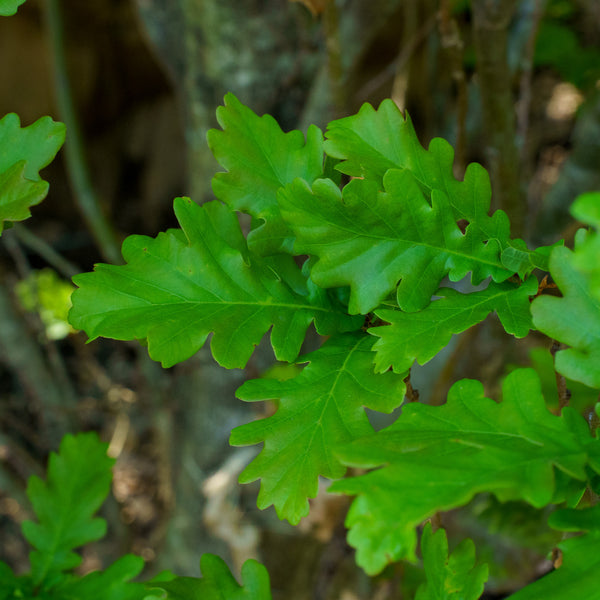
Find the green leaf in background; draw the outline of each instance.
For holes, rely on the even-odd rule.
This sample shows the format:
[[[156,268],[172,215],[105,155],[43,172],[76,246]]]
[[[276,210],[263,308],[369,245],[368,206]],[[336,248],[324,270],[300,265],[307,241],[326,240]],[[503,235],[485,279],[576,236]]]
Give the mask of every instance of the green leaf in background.
[[[37,586],[54,574],[77,567],[83,559],[72,551],[83,545],[101,538],[105,534],[106,526],[104,519],[92,517],[108,495],[112,476],[111,469],[114,461],[106,455],[107,444],[101,443],[95,433],[67,435],[63,438],[58,455],[51,452],[46,482],[35,476],[29,479],[27,493],[33,507],[38,522],[26,521],[22,526],[24,535],[34,549],[30,554],[32,580]]]
[[[361,324],[336,308],[322,290],[307,286],[292,258],[286,255],[277,259],[263,259],[249,253],[235,213],[219,202],[212,202],[199,206],[184,197],[175,200],[175,212],[182,229],[159,234],[157,238],[131,236],[123,243],[123,256],[128,264],[121,266],[96,264],[95,272],[75,276],[74,281],[80,288],[73,293],[70,321],[74,327],[85,330],[91,339],[101,336],[119,339],[147,339],[150,356],[168,367],[188,358],[201,348],[210,333],[214,332],[210,347],[216,361],[228,368],[243,367],[264,334],[272,325],[271,341],[278,360],[293,361],[297,356],[307,328],[313,320],[318,331],[323,334],[355,329]],[[303,281],[305,290],[298,290]]]
[[[301,131],[283,132],[273,117],[266,115],[259,117],[251,110],[240,103],[234,95],[230,93],[225,96],[225,106],[217,108],[217,118],[223,130],[209,130],[208,143],[216,159],[228,172],[215,174],[212,184],[215,195],[233,209],[250,214],[264,223],[249,233],[248,242],[250,249],[261,255],[272,254],[284,250],[291,250],[292,234],[282,219],[277,202],[277,192],[279,188],[299,177],[311,183],[323,173],[323,139],[321,131],[314,125],[309,128],[306,140]]]
[[[11,600],[14,598],[24,598],[26,597],[23,592],[23,580],[17,577],[6,563],[0,561],[0,600]]]
[[[600,442],[591,437],[586,421],[569,407],[565,408],[561,417],[553,415],[546,408],[536,373],[531,369],[519,369],[508,375],[503,384],[503,401],[499,404],[485,397],[481,383],[471,380],[460,381],[451,388],[446,405],[435,407],[413,403],[406,405],[397,421],[388,428],[343,447],[337,454],[345,465],[363,468],[383,467],[359,477],[334,482],[329,491],[357,495],[348,514],[349,543],[357,549],[357,562],[370,574],[379,573],[390,561],[404,559],[415,560],[416,526],[437,511],[465,505],[477,492],[492,491],[501,501],[521,499],[538,508],[564,499],[565,486],[556,486],[554,469],[558,468],[570,478],[586,482],[586,464],[590,463],[595,470],[600,471]]]
[[[0,0],[0,16],[10,16],[16,14],[18,7],[22,5],[27,0]]]
[[[557,70],[561,77],[582,89],[592,87],[600,75],[600,52],[595,45],[585,46],[581,44],[571,24],[555,22],[545,19],[541,22],[536,39],[534,65],[550,66]]]
[[[550,272],[563,295],[562,298],[546,295],[536,298],[531,305],[533,321],[536,328],[555,340],[567,344],[570,348],[558,351],[555,356],[555,367],[558,372],[569,378],[583,383],[591,387],[600,388],[600,299],[591,293],[589,275],[579,271],[574,264],[574,253],[565,247],[553,249],[550,259]]]
[[[391,169],[405,169],[411,172],[421,188],[429,197],[434,189],[444,192],[453,211],[455,220],[468,220],[467,230],[486,240],[497,240],[503,253],[502,257],[506,267],[524,278],[536,267],[546,269],[547,261],[543,251],[531,252],[521,240],[510,240],[510,225],[507,215],[501,210],[496,211],[490,216],[491,187],[488,173],[480,164],[473,163],[468,166],[463,181],[457,181],[453,174],[454,150],[448,142],[441,138],[433,138],[427,151],[420,144],[409,116],[405,118],[392,100],[386,98],[376,110],[368,103],[363,105],[357,114],[332,121],[326,132],[325,150],[328,155],[344,161],[337,167],[343,173],[356,177],[362,177],[382,183],[385,173]]]
[[[564,600],[571,599],[600,600],[600,589],[598,585],[598,575],[600,568],[600,532],[595,531],[584,535],[570,538],[559,543],[558,547],[562,553],[562,564],[553,571],[508,597],[507,600]]]
[[[502,281],[514,274],[504,268],[500,259],[500,248],[495,240],[485,240],[469,229],[463,234],[457,224],[444,193],[434,189],[430,206],[410,171],[390,170],[384,177],[385,192],[381,192],[377,183],[357,178],[345,186],[342,194],[330,180],[317,180],[311,189],[307,183],[298,179],[280,191],[279,199],[282,215],[297,235],[293,250],[300,254],[306,253],[320,257],[311,270],[311,278],[321,287],[339,287],[349,285],[351,289],[349,312],[365,314],[378,306],[385,297],[397,288],[398,305],[405,311],[417,311],[428,305],[445,274],[456,282],[471,272],[475,285],[490,275],[497,281]]]
[[[375,315],[390,325],[369,328],[369,333],[379,338],[372,349],[376,352],[375,365],[377,372],[383,373],[391,367],[396,373],[405,373],[416,360],[422,365],[428,362],[449,343],[453,334],[460,333],[485,319],[490,312],[496,311],[501,322],[507,332],[519,338],[525,337],[532,326],[529,297],[537,293],[538,283],[535,277],[531,277],[521,286],[506,282],[499,284],[490,283],[485,290],[464,294],[450,288],[441,288],[434,294],[441,297],[419,312],[407,313],[400,310],[379,309],[375,310]]]
[[[571,214],[580,221],[593,227],[596,231],[588,231],[581,229],[577,232],[576,250],[573,260],[573,264],[580,272],[584,273],[589,277],[590,285],[590,290],[596,299],[600,299],[600,192],[592,192],[579,195],[571,207]]]
[[[130,581],[140,574],[144,566],[144,560],[140,557],[129,554],[120,558],[103,571],[94,571],[80,578],[71,578],[63,580],[53,591],[53,597],[62,600],[143,600],[148,594],[144,584]]]
[[[68,312],[71,307],[71,297],[74,287],[69,281],[62,279],[53,269],[47,268],[42,270],[32,271],[27,278],[18,282],[15,288],[16,294],[25,310],[38,313],[45,327],[46,335],[51,340],[62,339],[74,331],[68,322]]]
[[[592,506],[578,509],[566,508],[557,510],[550,515],[548,521],[549,525],[555,529],[562,531],[576,532],[587,531],[592,531],[600,533],[600,503]]]
[[[7,222],[22,221],[30,216],[30,207],[39,203],[46,197],[49,185],[40,178],[39,171],[50,163],[62,145],[65,139],[65,126],[61,123],[55,122],[49,117],[43,117],[28,127],[21,128],[19,117],[11,113],[0,120],[0,233]]]
[[[427,523],[424,527],[421,539],[421,545],[426,581],[417,592],[414,600],[478,600],[483,592],[484,586],[488,576],[488,565],[476,565],[475,546],[470,539],[465,540],[458,545],[449,556],[448,551],[448,543],[445,531],[440,529],[433,533],[431,523]]]
[[[165,600],[271,600],[270,583],[268,573],[263,565],[252,559],[246,561],[242,567],[241,573],[243,585],[239,585],[222,559],[212,554],[205,554],[201,557],[200,564],[203,578],[178,577],[170,581],[154,582],[151,587],[163,590],[167,592]]]
[[[230,441],[231,445],[246,445],[264,442],[263,450],[239,477],[242,484],[261,478],[261,488],[257,504],[262,510],[273,503],[280,518],[284,518],[295,524],[309,512],[308,498],[316,497],[319,475],[334,479],[342,477],[346,469],[333,453],[342,444],[373,432],[363,406],[388,414],[403,402],[405,387],[402,378],[392,373],[376,375],[373,370],[372,338],[362,333],[332,337],[322,348],[303,357],[300,361],[310,363],[296,377],[282,381],[270,379],[257,379],[246,382],[237,392],[239,398],[246,401],[276,400],[279,408],[273,416],[243,425],[233,430]]]

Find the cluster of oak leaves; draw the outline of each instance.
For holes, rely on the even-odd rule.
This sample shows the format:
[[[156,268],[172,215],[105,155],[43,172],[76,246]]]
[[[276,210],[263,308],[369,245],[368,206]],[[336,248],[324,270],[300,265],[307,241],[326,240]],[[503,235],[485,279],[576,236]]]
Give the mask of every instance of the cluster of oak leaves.
[[[300,365],[294,378],[249,380],[236,393],[244,401],[274,400],[276,413],[233,430],[231,445],[265,444],[240,477],[241,483],[261,479],[258,507],[274,506],[281,518],[296,524],[307,513],[321,476],[335,480],[328,491],[355,496],[346,521],[358,564],[373,575],[395,560],[417,561],[417,531],[434,513],[466,505],[479,492],[492,492],[500,501],[522,500],[537,508],[556,505],[548,523],[561,532],[581,532],[562,541],[563,566],[511,596],[512,600],[594,597],[600,557],[600,511],[590,500],[600,489],[600,444],[584,418],[571,406],[556,414],[548,411],[537,372],[518,368],[504,379],[501,403],[485,397],[482,384],[471,379],[456,382],[443,406],[408,403],[392,425],[374,432],[364,408],[390,413],[404,402],[406,376],[415,360],[423,365],[444,348],[452,338],[495,312],[507,333],[522,339],[534,328],[567,347],[556,354],[555,370],[574,381],[600,389],[600,193],[578,197],[571,212],[591,230],[580,229],[573,252],[560,244],[530,251],[521,240],[510,239],[510,221],[501,210],[490,215],[490,179],[482,166],[471,164],[461,182],[452,177],[453,148],[436,138],[426,151],[419,143],[411,123],[389,100],[376,110],[366,104],[356,115],[331,122],[324,137],[319,128],[284,133],[270,116],[259,117],[229,94],[217,114],[222,129],[209,132],[209,146],[225,171],[212,179],[216,200],[200,206],[186,198],[175,199],[174,208],[180,227],[152,237],[130,236],[123,245],[124,266],[97,265],[94,272],[77,276],[70,322],[91,337],[145,340],[151,357],[169,367],[195,354],[209,338],[214,359],[225,368],[243,368],[267,331],[277,360]],[[270,598],[268,574],[261,564],[248,560],[242,571],[243,585],[237,583],[221,558],[204,555],[200,580],[164,572],[146,584],[132,581],[143,569],[143,559],[127,554],[105,569],[78,578],[72,572],[82,559],[73,550],[105,535],[106,522],[93,516],[110,491],[112,461],[94,433],[64,437],[59,453],[51,455],[46,482],[32,476],[27,489],[37,520],[23,523],[23,533],[32,547],[30,572],[19,577],[0,562],[0,598],[105,599]],[[38,176],[64,142],[64,127],[46,117],[23,129],[14,114],[0,120],[0,217],[3,225],[29,217],[29,207],[44,199],[49,185]],[[487,576],[487,565],[477,564],[473,542],[465,540],[449,555],[445,531],[425,525],[419,537],[424,575],[415,598],[480,598]],[[326,340],[317,351],[298,357],[307,330],[311,323]],[[539,295],[535,269],[549,272],[563,296]],[[441,285],[442,281],[459,282],[469,275],[474,288],[469,294]],[[252,228],[244,237],[235,211],[252,215]],[[349,466],[367,470],[364,475],[343,478]]]

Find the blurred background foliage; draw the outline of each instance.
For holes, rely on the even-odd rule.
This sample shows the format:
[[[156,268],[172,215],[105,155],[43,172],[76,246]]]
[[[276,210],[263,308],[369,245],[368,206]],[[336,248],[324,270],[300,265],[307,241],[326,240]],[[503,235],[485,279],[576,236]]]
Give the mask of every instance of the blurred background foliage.
[[[600,4],[593,0],[248,0],[29,0],[13,18],[0,20],[0,115],[16,111],[25,126],[46,113],[69,126],[65,148],[43,176],[51,182],[50,195],[27,222],[4,233],[0,247],[0,541],[0,558],[22,571],[28,557],[17,525],[30,515],[23,488],[29,475],[42,473],[47,456],[65,432],[94,429],[110,442],[110,453],[117,458],[112,501],[105,510],[110,524],[108,540],[85,550],[84,573],[129,550],[144,556],[149,574],[166,567],[182,574],[197,574],[199,556],[208,550],[223,555],[236,570],[248,556],[261,559],[270,571],[275,599],[363,599],[410,598],[419,580],[416,568],[398,564],[373,581],[357,570],[343,528],[347,499],[320,495],[298,529],[278,521],[272,510],[256,510],[257,485],[239,486],[235,480],[255,451],[228,447],[230,429],[251,419],[258,409],[235,400],[234,391],[246,378],[258,376],[273,363],[267,347],[260,349],[244,372],[220,370],[205,351],[164,372],[135,345],[103,339],[86,346],[84,334],[72,332],[65,321],[73,273],[91,270],[95,262],[119,260],[118,245],[130,233],[152,235],[175,224],[171,199],[185,193],[200,203],[211,198],[211,176],[219,169],[205,144],[206,131],[216,125],[215,110],[228,90],[258,113],[271,113],[286,131],[354,113],[364,101],[376,104],[388,96],[410,113],[424,146],[435,136],[446,137],[456,147],[456,176],[461,177],[467,162],[479,161],[491,171],[496,206],[507,210],[521,235],[533,244],[571,238],[575,228],[566,211],[577,193],[600,189]],[[530,508],[481,496],[465,509],[442,516],[454,545],[466,534],[474,538],[480,555],[492,562],[488,598],[500,598],[550,568],[547,553],[555,540],[542,515],[533,521]],[[498,341],[493,321],[456,337],[446,351],[412,375],[423,402],[441,403],[450,384],[463,376],[483,378],[490,394],[512,364],[533,364],[542,374],[551,410],[557,403],[549,349]],[[271,375],[284,378],[290,367],[279,366]],[[599,392],[587,389],[590,407]]]

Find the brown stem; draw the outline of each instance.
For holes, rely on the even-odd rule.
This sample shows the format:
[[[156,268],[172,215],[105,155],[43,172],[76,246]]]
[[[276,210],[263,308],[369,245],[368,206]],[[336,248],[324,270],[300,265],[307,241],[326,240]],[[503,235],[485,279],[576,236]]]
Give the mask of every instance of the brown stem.
[[[565,377],[555,370],[555,374],[557,386],[559,410],[560,412],[566,406],[568,406],[571,395],[570,391],[567,387]],[[553,340],[550,351],[554,361],[556,357],[556,353],[567,346],[555,340]]]
[[[437,531],[442,525],[441,518],[441,513],[438,511],[431,516],[430,520],[432,527],[433,532]]]
[[[406,395],[408,402],[419,402],[419,391],[412,386],[410,376],[410,371],[409,374],[404,380],[405,385],[406,383]]]
[[[440,406],[445,402],[447,394],[452,382],[455,370],[459,361],[473,344],[474,337],[477,332],[477,327],[471,327],[459,337],[456,345],[443,367],[436,381],[428,402],[429,405]]]
[[[115,263],[122,263],[119,246],[113,227],[104,214],[92,183],[88,165],[85,156],[84,145],[74,104],[69,79],[65,52],[63,24],[59,0],[45,0],[45,17],[53,66],[56,96],[60,117],[67,127],[67,138],[64,148],[68,174],[77,205],[97,244],[105,260]]]
[[[79,269],[72,263],[66,259],[44,240],[36,235],[24,226],[20,224],[14,224],[12,230],[21,243],[37,254],[42,258],[51,266],[65,277],[70,279],[79,272]]]
[[[335,0],[330,0],[326,2],[323,14],[323,24],[326,42],[329,78],[331,87],[334,110],[336,117],[345,115],[347,111],[347,96],[345,82],[345,75],[342,60],[342,54],[341,41],[339,29],[339,15]]]
[[[5,363],[14,371],[41,413],[50,433],[48,443],[50,447],[56,444],[62,433],[70,429],[69,423],[73,406],[74,398],[64,393],[49,369],[39,345],[33,340],[21,316],[14,307],[12,299],[5,286],[0,286],[0,353]]]
[[[456,87],[457,99],[457,132],[456,136],[454,173],[457,178],[462,178],[466,165],[466,121],[468,109],[468,94],[467,83],[464,68],[463,54],[464,46],[456,20],[451,17],[451,8],[449,0],[441,0],[439,14],[439,29],[441,45],[447,55],[451,71],[452,78]]]
[[[521,146],[520,157],[522,161],[525,158],[529,125],[529,116],[531,101],[531,95],[533,68],[533,62],[535,49],[535,45],[541,19],[543,15],[545,6],[545,0],[535,0],[534,7],[531,17],[531,27],[524,54],[522,61],[522,71],[520,83],[519,98],[517,113],[517,131]]]
[[[482,105],[483,123],[486,142],[486,151],[491,177],[493,192],[493,208],[500,208],[507,212],[510,217],[514,234],[520,237],[524,229],[525,207],[520,185],[519,162],[516,139],[514,101],[511,89],[511,76],[507,59],[507,47],[508,27],[516,9],[516,0],[474,0],[472,4],[473,12],[473,31],[477,62],[477,71]]]

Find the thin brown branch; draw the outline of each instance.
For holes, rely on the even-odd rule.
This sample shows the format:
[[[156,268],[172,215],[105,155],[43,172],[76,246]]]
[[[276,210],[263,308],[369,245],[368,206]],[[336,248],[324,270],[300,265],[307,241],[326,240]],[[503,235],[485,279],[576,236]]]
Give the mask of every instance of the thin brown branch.
[[[64,31],[60,5],[60,0],[45,0],[45,19],[53,65],[56,96],[60,118],[67,126],[67,138],[64,148],[68,174],[76,203],[104,258],[109,262],[118,263],[122,262],[119,246],[114,229],[102,210],[98,197],[92,183],[88,165],[85,155],[84,145],[75,108],[68,74],[64,40]]]
[[[571,395],[570,391],[567,387],[565,377],[555,369],[555,374],[557,386],[559,412],[566,406],[568,406]],[[561,350],[566,348],[566,345],[553,340],[550,351],[554,361],[556,357],[556,353]]]
[[[451,6],[449,0],[441,0],[439,14],[439,30],[441,44],[448,58],[453,82],[456,87],[457,101],[457,129],[455,147],[455,156],[454,173],[457,178],[462,178],[466,165],[466,121],[468,110],[468,91],[463,58],[464,44],[456,21],[451,15]]]
[[[339,28],[339,15],[337,6],[335,1],[331,0],[325,3],[323,14],[323,23],[327,52],[328,70],[335,116],[343,116],[347,111],[347,95],[345,81],[345,76],[342,58],[341,38]]]
[[[410,371],[408,375],[404,380],[405,385],[406,383],[406,397],[409,402],[419,402],[419,391],[412,386],[411,381]]]
[[[403,69],[408,63],[414,53],[427,38],[435,25],[435,14],[425,22],[422,26],[417,29],[407,42],[403,44],[397,57],[379,73],[365,83],[355,94],[355,98],[360,101],[368,97],[388,81],[394,79]]]
[[[474,0],[472,4],[473,14],[473,33],[477,64],[477,73],[482,105],[482,110],[487,159],[492,182],[493,195],[493,208],[499,208],[508,213],[514,234],[521,237],[524,227],[526,208],[520,184],[519,159],[516,143],[515,113],[510,72],[507,57],[508,28],[515,12],[516,0]]]
[[[21,243],[44,259],[50,266],[67,278],[70,279],[79,272],[79,269],[72,263],[66,259],[44,240],[33,233],[26,227],[20,224],[15,224],[12,229]]]
[[[517,105],[517,134],[521,144],[520,153],[521,161],[525,156],[529,126],[529,117],[531,102],[532,77],[533,73],[533,63],[536,41],[540,23],[546,4],[545,0],[534,0],[534,7],[531,16],[531,22],[530,31],[522,60],[522,71],[520,83],[519,98]]]

